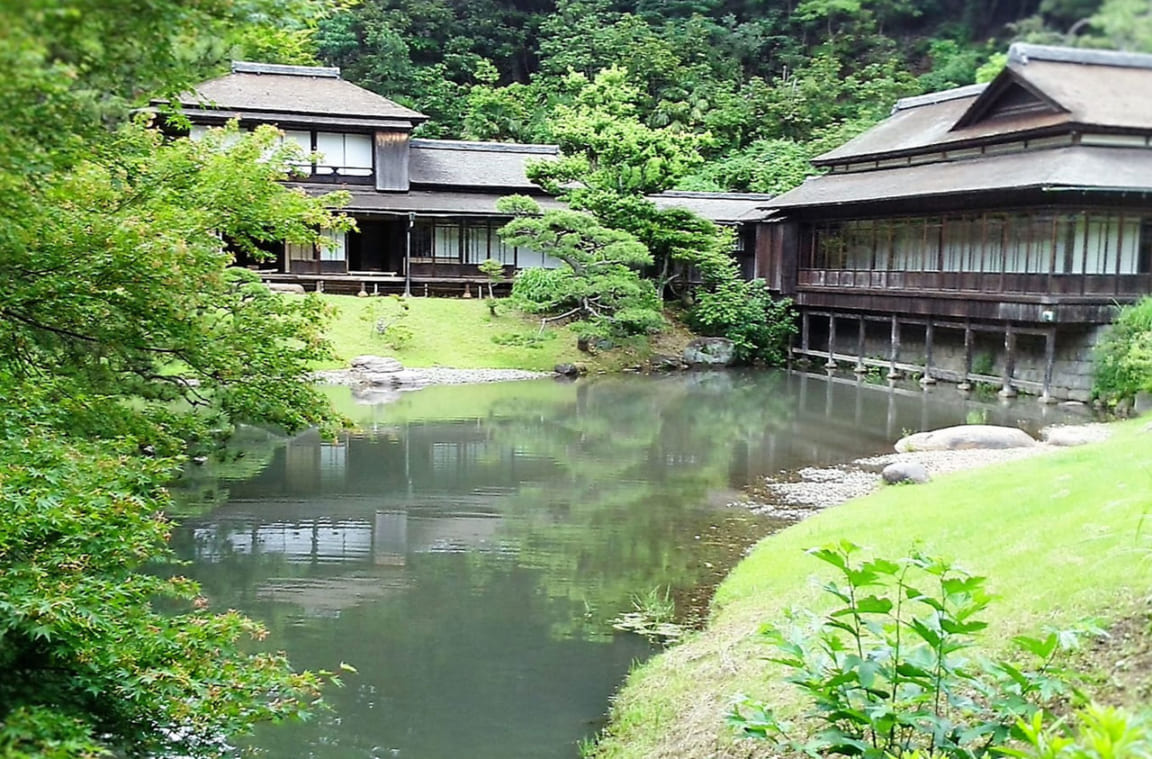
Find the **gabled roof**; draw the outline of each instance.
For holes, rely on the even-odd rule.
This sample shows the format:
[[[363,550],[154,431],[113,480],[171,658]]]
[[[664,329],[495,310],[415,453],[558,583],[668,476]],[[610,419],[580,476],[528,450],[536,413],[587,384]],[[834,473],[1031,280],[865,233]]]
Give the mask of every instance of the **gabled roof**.
[[[989,86],[976,85],[900,100],[887,120],[814,161],[817,166],[952,149],[968,145],[1010,140],[1086,127],[1108,130],[1152,130],[1152,55],[1032,45],[1017,43],[1010,48],[1008,65]]]
[[[1023,152],[941,163],[924,164],[879,170],[832,174],[811,178],[801,185],[766,204],[771,208],[783,209],[877,202],[899,199],[932,197],[977,192],[1036,189],[1055,192],[1068,190],[1145,192],[1152,194],[1152,150],[1145,148],[1074,147]]]
[[[422,139],[414,139],[410,141],[409,177],[414,188],[430,187],[479,188],[487,190],[528,191],[538,192],[539,188],[528,180],[526,173],[527,164],[532,161],[556,159],[560,151],[557,146]]]
[[[342,79],[338,68],[289,66],[233,61],[231,73],[198,85],[195,90],[179,95],[179,102],[187,108],[204,108],[237,113],[254,112],[305,117],[322,117],[354,122],[367,119],[404,122],[410,128],[426,120],[426,116]]]

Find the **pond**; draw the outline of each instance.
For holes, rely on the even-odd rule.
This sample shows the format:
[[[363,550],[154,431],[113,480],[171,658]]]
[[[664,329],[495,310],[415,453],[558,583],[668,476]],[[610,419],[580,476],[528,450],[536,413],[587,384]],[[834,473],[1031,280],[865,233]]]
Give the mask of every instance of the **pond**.
[[[780,372],[733,372],[597,378],[568,383],[554,380],[428,388],[385,405],[359,404],[346,388],[332,388],[333,398],[359,429],[329,440],[313,432],[285,441],[249,429],[226,459],[196,468],[181,482],[175,548],[216,608],[238,608],[269,625],[271,646],[286,649],[296,666],[334,670],[344,661],[358,670],[327,695],[333,708],[307,723],[270,727],[251,740],[271,757],[418,757],[422,759],[575,759],[578,742],[594,734],[628,668],[656,650],[645,638],[613,630],[612,621],[648,593],[673,598],[682,617],[700,613],[712,588],[749,545],[780,525],[729,504],[741,499],[741,489],[779,471],[840,462],[887,450],[903,432],[974,421],[1031,425],[1064,420],[1061,412],[1024,398],[1012,404],[965,400],[952,388],[896,390],[848,379]]]

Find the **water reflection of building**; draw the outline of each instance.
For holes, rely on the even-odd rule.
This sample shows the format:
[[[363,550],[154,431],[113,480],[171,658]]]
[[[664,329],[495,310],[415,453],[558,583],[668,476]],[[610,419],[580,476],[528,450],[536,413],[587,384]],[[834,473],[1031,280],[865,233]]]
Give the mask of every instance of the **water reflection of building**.
[[[360,564],[382,566],[404,566],[412,554],[471,551],[504,551],[509,549],[499,539],[500,516],[490,513],[459,513],[412,515],[403,511],[377,511],[362,518],[334,518],[315,516],[289,520],[264,521],[252,514],[238,513],[218,514],[211,522],[192,528],[194,558],[200,562],[216,563],[247,557],[269,557],[288,564]],[[301,503],[263,502],[260,507],[280,516],[300,508]]]
[[[353,446],[347,434],[334,440],[323,439],[314,430],[291,440],[274,458],[270,466],[258,476],[233,488],[232,496],[239,500],[285,493],[297,497],[315,493],[335,492],[365,495],[376,493],[434,492],[457,493],[465,497],[473,495],[478,483],[492,492],[506,492],[524,483],[546,481],[556,473],[556,463],[507,441],[493,440],[490,428],[472,422],[450,422],[431,425],[415,425],[387,430],[369,437],[358,438]]]

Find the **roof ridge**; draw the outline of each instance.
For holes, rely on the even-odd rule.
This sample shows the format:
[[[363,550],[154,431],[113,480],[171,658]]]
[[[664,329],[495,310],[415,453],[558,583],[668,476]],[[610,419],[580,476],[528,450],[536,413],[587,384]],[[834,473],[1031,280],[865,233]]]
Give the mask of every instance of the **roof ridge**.
[[[413,138],[410,143],[411,147],[434,149],[467,151],[472,150],[484,150],[494,152],[542,154],[553,155],[558,154],[560,148],[556,145],[523,143],[489,142],[479,141],[449,140],[426,138]]]
[[[249,61],[231,61],[231,73],[245,73],[332,78],[341,79],[340,67],[328,67],[276,64]]]
[[[893,113],[903,110],[955,100],[978,95],[987,87],[986,83],[963,86],[940,91],[902,98],[897,101],[892,110]]]
[[[715,191],[666,190],[650,197],[692,198],[713,199],[750,200],[771,199],[774,195],[767,193],[759,193],[727,191]]]
[[[1152,54],[1138,53],[1092,48],[1076,48],[1061,46],[1040,45],[1018,42],[1010,46],[1008,56],[1009,62],[1027,65],[1030,61],[1035,60],[1130,68],[1152,69]]]

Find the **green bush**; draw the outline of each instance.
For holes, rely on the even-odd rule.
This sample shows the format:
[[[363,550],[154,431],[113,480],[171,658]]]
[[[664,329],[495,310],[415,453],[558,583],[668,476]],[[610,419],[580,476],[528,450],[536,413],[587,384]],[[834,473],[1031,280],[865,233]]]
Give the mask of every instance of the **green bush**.
[[[721,282],[711,291],[700,292],[696,305],[687,313],[687,323],[694,331],[707,336],[727,337],[735,343],[737,358],[743,362],[760,361],[770,364],[783,364],[786,358],[789,341],[796,330],[794,312],[788,299],[774,299],[763,280],[747,282],[733,278]]]
[[[840,578],[822,586],[835,600],[835,608],[821,617],[810,616],[805,625],[797,614],[788,630],[766,625],[761,634],[780,652],[771,659],[788,669],[788,679],[807,695],[811,705],[802,713],[803,725],[787,725],[765,704],[742,696],[729,715],[729,722],[749,737],[772,740],[780,747],[814,756],[828,754],[858,755],[870,759],[933,755],[959,759],[975,759],[1007,741],[1017,722],[1030,719],[1066,687],[1052,664],[1061,651],[1076,644],[1074,634],[1052,632],[1042,639],[1019,637],[1014,642],[1032,657],[1031,666],[1007,661],[982,662],[961,655],[986,624],[977,617],[991,601],[984,589],[985,578],[970,575],[945,561],[916,554],[895,562],[885,559],[857,560],[858,547],[845,541],[809,552],[837,569]]]
[[[1152,297],[1146,297],[1137,303],[1123,308],[1096,348],[1094,390],[1097,397],[1113,401],[1132,398],[1140,391],[1152,391]]]

